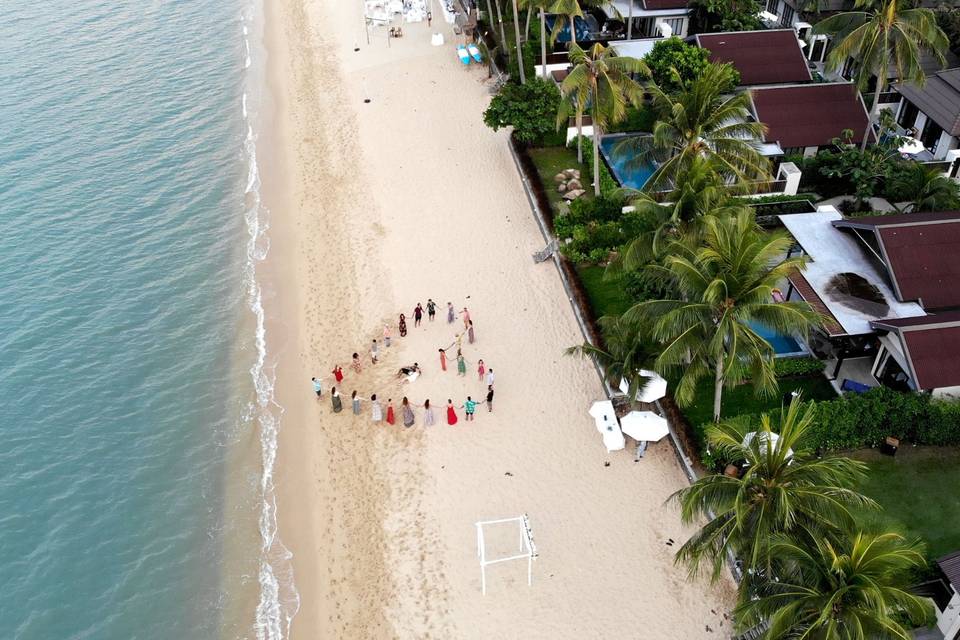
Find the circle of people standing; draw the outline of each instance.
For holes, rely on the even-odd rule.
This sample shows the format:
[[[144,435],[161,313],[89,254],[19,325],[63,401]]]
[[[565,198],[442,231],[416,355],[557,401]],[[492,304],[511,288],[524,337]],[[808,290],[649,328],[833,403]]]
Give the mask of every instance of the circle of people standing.
[[[420,405],[403,396],[397,411],[391,397],[384,405],[375,392],[366,400],[353,390],[349,400],[353,415],[361,415],[362,402],[369,402],[371,419],[375,423],[386,422],[391,425],[396,424],[398,416],[406,428],[414,426],[416,419],[415,409],[423,409],[423,425],[431,426],[437,423],[437,408],[427,399]],[[463,354],[463,341],[465,337],[469,344],[474,344],[476,337],[472,318],[466,306],[457,313],[452,302],[447,302],[446,315],[446,325],[453,325],[459,316],[463,323],[463,330],[456,334],[452,343],[438,350],[441,371],[447,372],[448,366],[448,353],[456,346],[455,364],[458,376],[467,376],[467,362]],[[480,359],[477,364],[478,381],[486,385],[486,395],[484,400],[475,400],[470,396],[458,407],[449,398],[444,411],[447,424],[453,427],[459,420],[457,409],[463,409],[465,421],[473,421],[479,405],[485,404],[488,412],[493,411],[495,373]],[[338,388],[345,378],[345,371],[338,363],[331,372],[335,382],[330,391],[332,410],[339,414],[343,409],[343,399]],[[421,326],[425,314],[430,323],[435,322],[439,305],[430,298],[425,306],[418,302],[412,313],[414,327]],[[411,365],[402,367],[397,371],[396,378],[410,382],[416,380],[422,372],[417,362]],[[350,366],[355,374],[360,374],[364,368],[360,353],[353,352]],[[374,338],[369,353],[372,366],[379,364],[380,343]],[[407,335],[407,316],[400,312],[396,328],[401,339]],[[391,347],[394,326],[384,325],[382,343],[385,348]],[[315,395],[319,401],[323,394],[323,381],[318,377],[312,377],[311,381]]]

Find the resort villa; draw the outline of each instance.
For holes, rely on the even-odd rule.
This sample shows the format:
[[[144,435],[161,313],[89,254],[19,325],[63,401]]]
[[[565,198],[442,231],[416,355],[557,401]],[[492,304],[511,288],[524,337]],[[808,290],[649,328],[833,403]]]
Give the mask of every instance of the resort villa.
[[[957,177],[960,170],[960,88],[960,67],[935,72],[927,76],[925,84],[921,87],[910,83],[898,83],[894,87],[900,99],[895,112],[897,123],[912,136],[919,140],[923,147],[917,160],[949,162],[944,171],[952,177]]]
[[[791,274],[786,299],[803,299],[825,317],[824,328],[810,336],[809,349],[827,362],[827,372],[839,390],[861,391],[879,384],[903,390],[928,391],[936,395],[958,395],[960,389],[960,268],[954,259],[960,249],[960,212],[946,212],[845,218],[831,208],[819,212],[778,216],[796,242],[791,254],[801,253],[810,259],[805,270]]]

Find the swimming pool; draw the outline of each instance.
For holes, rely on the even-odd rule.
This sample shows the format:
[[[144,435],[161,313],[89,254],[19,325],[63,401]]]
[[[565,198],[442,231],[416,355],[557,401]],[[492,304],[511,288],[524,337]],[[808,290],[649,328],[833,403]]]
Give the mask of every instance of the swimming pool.
[[[636,157],[637,153],[626,140],[648,137],[648,134],[624,134],[620,135],[611,135],[603,137],[600,143],[601,151],[614,177],[621,186],[639,190],[643,188],[656,169],[655,165],[651,162],[638,161]]]
[[[576,35],[578,42],[582,42],[590,39],[592,33],[596,33],[600,30],[596,19],[591,14],[583,17],[575,17]],[[556,38],[556,42],[571,42],[569,20],[566,16],[560,16],[562,22]],[[548,35],[552,34],[557,16],[555,15],[547,15],[545,21]]]
[[[806,353],[806,349],[792,336],[782,334],[760,323],[751,322],[749,325],[756,333],[767,341],[774,350],[776,356],[798,355]]]

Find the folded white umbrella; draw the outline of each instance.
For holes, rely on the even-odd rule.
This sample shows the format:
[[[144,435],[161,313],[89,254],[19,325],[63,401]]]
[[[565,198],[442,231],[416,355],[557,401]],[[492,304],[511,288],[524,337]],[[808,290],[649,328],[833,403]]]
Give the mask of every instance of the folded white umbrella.
[[[657,442],[669,433],[668,423],[666,419],[652,412],[644,411],[633,411],[620,419],[620,426],[623,433],[638,441]]]
[[[641,402],[652,403],[664,397],[667,391],[667,381],[657,373],[653,371],[641,369],[639,373],[647,379],[646,385],[637,393],[635,400]],[[629,389],[629,385],[626,379],[622,378],[619,388],[622,393],[626,394]]]

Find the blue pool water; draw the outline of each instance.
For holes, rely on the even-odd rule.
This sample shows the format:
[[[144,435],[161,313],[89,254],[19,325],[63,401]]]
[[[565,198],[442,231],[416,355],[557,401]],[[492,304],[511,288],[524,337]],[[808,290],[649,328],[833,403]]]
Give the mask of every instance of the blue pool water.
[[[130,639],[277,637],[251,627],[256,612],[236,603],[258,602],[263,575],[257,526],[262,484],[260,460],[244,466],[236,452],[257,442],[258,389],[254,382],[261,350],[254,310],[256,238],[261,227],[247,106],[251,45],[258,9],[244,0],[187,0],[168,2],[136,0],[50,0],[5,3],[0,29],[0,356],[0,587],[0,637],[5,640]],[[231,553],[228,567],[226,540],[250,540],[249,553]]]
[[[760,323],[750,323],[751,328],[759,335],[765,339],[773,348],[776,355],[781,355],[801,353],[805,350],[794,337],[782,334]]]
[[[610,135],[602,138],[600,145],[602,153],[616,180],[624,187],[641,190],[657,168],[650,162],[637,162],[636,157],[636,152],[630,148],[629,139],[641,137],[633,135]]]
[[[580,17],[575,17],[576,33],[578,43],[589,39],[591,32],[597,30],[595,19],[591,16],[587,19]],[[560,16],[562,23],[556,39],[559,42],[571,42],[570,33],[569,18],[564,16]],[[545,20],[548,37],[552,32],[558,16],[554,15],[548,15]]]

